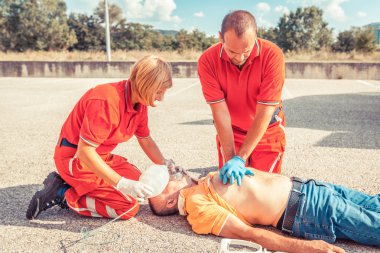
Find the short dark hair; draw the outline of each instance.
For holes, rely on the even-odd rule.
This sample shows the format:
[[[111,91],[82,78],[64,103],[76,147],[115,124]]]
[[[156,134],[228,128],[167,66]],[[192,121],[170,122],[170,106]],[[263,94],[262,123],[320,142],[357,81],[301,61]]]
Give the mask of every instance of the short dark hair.
[[[243,10],[235,10],[237,11],[232,11],[225,16],[223,20],[220,33],[221,33],[222,38],[224,38],[224,33],[231,29],[234,29],[235,33],[236,33],[237,37],[241,37],[248,29],[252,28],[255,32],[257,35],[257,27],[255,18],[250,12]]]
[[[158,216],[166,216],[173,215],[178,213],[178,209],[174,207],[175,208],[168,208],[165,206],[155,205],[155,203],[150,199],[148,199],[149,206],[153,213],[154,214]]]

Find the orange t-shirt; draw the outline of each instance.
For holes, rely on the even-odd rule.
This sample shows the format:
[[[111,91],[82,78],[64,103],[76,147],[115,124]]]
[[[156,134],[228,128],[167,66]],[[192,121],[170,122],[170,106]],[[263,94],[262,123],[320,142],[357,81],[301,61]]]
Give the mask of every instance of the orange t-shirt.
[[[255,116],[257,104],[270,105],[281,107],[282,105],[281,95],[285,77],[285,66],[283,54],[280,48],[273,43],[262,39],[257,39],[255,46],[246,62],[240,71],[234,64],[232,64],[223,48],[221,43],[216,44],[205,51],[200,58],[198,64],[198,72],[202,86],[203,94],[207,103],[210,104],[225,101],[228,107],[231,118],[231,122],[235,135],[245,135],[249,128]],[[257,146],[255,151],[283,151],[285,144],[285,135],[278,122],[270,126]],[[278,115],[284,121],[283,112]]]
[[[178,206],[181,214],[187,215],[187,219],[191,226],[193,231],[198,234],[210,234],[219,235],[229,215],[234,215],[244,222],[245,224],[250,225],[236,209],[232,207],[216,193],[210,181],[217,172],[211,172],[205,177],[198,181],[198,185],[188,188],[186,188],[180,191]]]
[[[84,94],[77,103],[63,125],[61,132],[61,137],[65,138],[70,142],[77,145],[80,138],[87,143],[95,147],[98,154],[108,154],[120,143],[127,141],[134,135],[139,138],[145,138],[149,136],[148,119],[148,111],[146,106],[137,103],[134,108],[131,101],[130,88],[129,81],[124,80],[119,82],[99,85],[91,89]]]

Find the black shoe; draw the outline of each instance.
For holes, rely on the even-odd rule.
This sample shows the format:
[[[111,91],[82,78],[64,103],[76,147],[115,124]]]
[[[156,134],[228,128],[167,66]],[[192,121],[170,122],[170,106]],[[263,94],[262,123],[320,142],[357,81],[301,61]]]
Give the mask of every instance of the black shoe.
[[[26,219],[35,219],[41,212],[46,210],[54,206],[58,205],[63,208],[67,207],[65,202],[65,197],[63,196],[61,197],[57,195],[58,189],[66,184],[62,178],[55,172],[51,172],[43,182],[44,186],[42,190],[36,192],[32,198],[29,204],[26,214]]]

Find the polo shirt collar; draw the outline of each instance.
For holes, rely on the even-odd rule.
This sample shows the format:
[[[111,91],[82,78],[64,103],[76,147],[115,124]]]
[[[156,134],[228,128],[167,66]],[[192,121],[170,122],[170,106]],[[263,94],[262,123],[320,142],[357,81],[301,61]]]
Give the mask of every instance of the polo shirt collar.
[[[250,55],[247,60],[248,63],[248,61],[250,62],[255,58],[259,56],[260,56],[260,50],[261,52],[260,46],[258,42],[258,39],[255,40],[255,45]],[[220,43],[220,50],[219,57],[224,60],[226,61],[230,61],[230,60],[227,54],[224,49],[223,44],[224,43]]]
[[[184,190],[181,190],[179,195],[178,197],[178,201],[177,205],[178,205],[179,214],[182,216],[186,216],[187,214],[185,207],[185,196],[182,195]]]
[[[177,208],[178,206],[179,213],[181,216],[185,216],[188,214],[186,208],[186,201],[187,197],[192,195],[194,191],[195,191],[200,187],[199,184],[197,184],[195,185],[181,189],[178,197]]]
[[[143,111],[142,110],[142,105],[139,103],[136,104],[135,107],[135,109],[132,104],[131,94],[131,90],[130,81],[128,80],[125,85],[125,97],[126,111],[131,113],[135,113]]]

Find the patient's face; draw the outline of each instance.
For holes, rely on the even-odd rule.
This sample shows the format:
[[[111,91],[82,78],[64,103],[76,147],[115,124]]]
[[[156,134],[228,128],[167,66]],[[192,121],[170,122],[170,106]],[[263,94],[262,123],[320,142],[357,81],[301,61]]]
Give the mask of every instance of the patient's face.
[[[162,193],[163,194],[169,195],[173,194],[186,187],[190,185],[191,185],[192,181],[189,175],[185,174],[183,174],[182,178],[178,179],[170,180],[168,183],[168,184]]]
[[[182,172],[182,177],[174,177],[170,180],[168,184],[161,194],[155,197],[149,199],[150,206],[155,213],[160,215],[164,215],[173,214],[178,210],[178,206],[177,208],[179,194],[181,189],[189,187],[196,184],[192,179],[186,172]]]
[[[180,190],[187,187],[192,185],[194,183],[189,175],[185,174],[183,174],[182,178],[178,180],[174,179],[170,180],[165,188],[162,193],[157,196],[150,199],[151,202],[155,202],[166,201],[167,198],[177,198]]]

